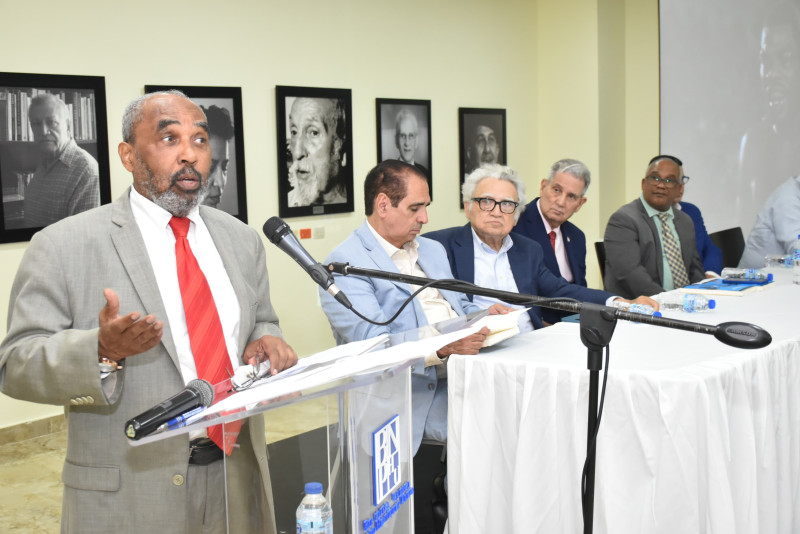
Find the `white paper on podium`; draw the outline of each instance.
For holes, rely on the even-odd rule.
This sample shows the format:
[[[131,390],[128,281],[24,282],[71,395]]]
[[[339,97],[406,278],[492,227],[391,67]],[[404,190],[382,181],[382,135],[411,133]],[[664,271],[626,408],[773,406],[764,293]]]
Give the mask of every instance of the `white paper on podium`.
[[[188,420],[187,424],[221,411],[234,411],[243,408],[251,408],[260,402],[296,392],[306,388],[316,387],[335,380],[412,360],[424,357],[447,345],[481,330],[479,326],[472,326],[454,332],[416,341],[404,343],[384,349],[371,352],[366,352],[384,342],[389,337],[385,335],[363,341],[345,344],[299,360],[297,365],[272,377],[260,380],[248,389],[235,393],[215,404]]]

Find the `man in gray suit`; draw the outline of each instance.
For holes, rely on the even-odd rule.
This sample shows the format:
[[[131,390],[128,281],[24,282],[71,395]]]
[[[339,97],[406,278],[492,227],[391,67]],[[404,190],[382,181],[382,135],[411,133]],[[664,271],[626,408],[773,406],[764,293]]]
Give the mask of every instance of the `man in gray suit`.
[[[63,475],[62,532],[91,533],[124,532],[225,532],[225,472],[231,532],[275,532],[263,419],[255,416],[243,424],[233,453],[222,462],[223,453],[207,438],[182,435],[133,448],[124,434],[125,422],[182,390],[197,374],[176,269],[175,240],[167,222],[174,216],[190,219],[188,240],[209,285],[218,312],[227,353],[232,367],[269,358],[272,373],[296,364],[295,352],[284,342],[270,300],[264,248],[257,232],[222,211],[198,205],[207,185],[211,156],[206,119],[201,109],[179,92],[147,94],[128,105],[123,120],[123,141],[117,149],[124,167],[133,174],[133,185],[116,202],[65,219],[36,234],[25,253],[12,288],[7,336],[0,346],[0,388],[6,395],[33,402],[64,405],[68,424],[68,443]]]
[[[661,155],[652,159],[642,182],[642,194],[639,198],[621,207],[609,219],[604,238],[606,257],[605,289],[624,298],[634,298],[638,295],[652,295],[681,287],[701,280],[705,277],[703,266],[696,248],[694,226],[690,217],[672,207],[683,182],[681,167],[673,156]]]

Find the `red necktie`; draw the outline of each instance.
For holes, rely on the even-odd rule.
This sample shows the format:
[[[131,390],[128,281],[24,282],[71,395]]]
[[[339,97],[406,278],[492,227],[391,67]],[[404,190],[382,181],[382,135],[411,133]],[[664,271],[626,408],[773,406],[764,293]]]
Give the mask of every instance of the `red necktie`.
[[[550,243],[553,250],[554,251],[555,251],[556,241],[556,235],[555,231],[550,231],[548,235],[549,235]]]
[[[218,312],[208,283],[191,249],[187,238],[190,222],[188,218],[172,217],[169,223],[176,238],[175,248],[178,278],[193,357],[194,357],[198,377],[215,386],[215,402],[226,397],[232,369]],[[237,438],[241,424],[241,420],[225,424],[227,432],[223,438],[222,424],[207,428],[209,438],[229,455]]]

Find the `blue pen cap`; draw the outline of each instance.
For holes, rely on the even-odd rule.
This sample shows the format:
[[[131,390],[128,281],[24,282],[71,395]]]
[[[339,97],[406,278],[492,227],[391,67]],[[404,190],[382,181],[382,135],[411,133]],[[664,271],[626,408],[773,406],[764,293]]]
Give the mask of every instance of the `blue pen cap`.
[[[305,494],[321,494],[323,489],[322,483],[317,482],[310,482],[305,484]]]

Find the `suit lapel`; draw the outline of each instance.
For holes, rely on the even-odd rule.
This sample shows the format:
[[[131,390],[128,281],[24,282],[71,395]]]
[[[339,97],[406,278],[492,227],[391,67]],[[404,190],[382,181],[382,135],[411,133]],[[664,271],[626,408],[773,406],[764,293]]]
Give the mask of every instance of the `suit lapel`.
[[[161,341],[176,367],[180,371],[180,366],[169,323],[167,316],[144,242],[140,231],[129,206],[129,188],[120,200],[115,203],[112,216],[112,222],[118,226],[111,233],[111,239],[116,251],[130,278],[132,284],[143,306],[145,314],[151,314],[163,321],[163,333]]]
[[[454,272],[455,277],[474,284],[474,245],[472,237],[471,226],[468,224],[457,232],[453,241],[453,251],[457,272]],[[468,294],[469,301],[473,301],[473,295]]]
[[[656,267],[659,278],[659,283],[663,286],[664,282],[663,261],[661,240],[660,233],[657,226],[652,217],[649,216],[640,199],[635,200],[637,207],[645,220],[652,233],[654,244]]]
[[[386,252],[376,240],[371,231],[367,226],[368,222],[364,222],[361,227],[356,230],[356,234],[361,241],[363,246],[371,260],[374,262],[377,269],[389,272],[399,273],[398,269]],[[395,285],[409,296],[412,292],[409,284],[392,281],[388,281]],[[364,268],[370,268],[367,266],[357,266]]]

